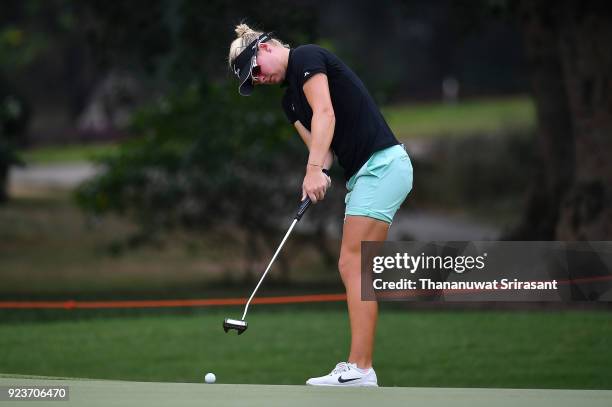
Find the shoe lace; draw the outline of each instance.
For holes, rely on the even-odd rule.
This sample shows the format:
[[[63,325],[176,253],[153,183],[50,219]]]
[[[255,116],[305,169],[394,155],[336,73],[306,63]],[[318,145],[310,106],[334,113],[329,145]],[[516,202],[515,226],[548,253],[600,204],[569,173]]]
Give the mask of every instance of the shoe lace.
[[[350,368],[349,364],[346,362],[341,362],[337,364],[330,374],[331,375],[341,373],[349,370]]]

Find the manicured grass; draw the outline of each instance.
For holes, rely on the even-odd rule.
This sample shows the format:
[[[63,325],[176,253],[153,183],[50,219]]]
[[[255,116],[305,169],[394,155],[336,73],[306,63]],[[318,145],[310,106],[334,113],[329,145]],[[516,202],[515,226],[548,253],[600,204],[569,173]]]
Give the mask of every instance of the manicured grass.
[[[307,377],[327,373],[336,362],[345,359],[349,340],[347,318],[343,304],[332,306],[256,306],[250,311],[248,331],[240,336],[222,333],[221,322],[224,317],[239,315],[240,309],[204,309],[191,316],[172,315],[93,319],[57,322],[39,322],[0,324],[0,367],[3,373],[134,380],[199,382],[208,371],[216,372],[219,383],[302,384]],[[382,304],[378,330],[375,366],[382,386],[399,386],[612,389],[612,323],[608,312],[495,312],[489,311],[437,312],[411,311]]]
[[[20,155],[27,164],[47,164],[72,162],[89,161],[103,155],[118,151],[119,145],[115,143],[93,143],[91,144],[76,144],[60,146],[52,146],[40,147],[20,152]]]
[[[455,105],[437,103],[414,105],[406,105],[388,106],[382,109],[384,115],[395,134],[401,139],[437,137],[448,136],[467,136],[479,134],[487,134],[505,131],[527,131],[534,128],[536,119],[533,101],[528,97],[518,97],[472,100],[461,102]]]

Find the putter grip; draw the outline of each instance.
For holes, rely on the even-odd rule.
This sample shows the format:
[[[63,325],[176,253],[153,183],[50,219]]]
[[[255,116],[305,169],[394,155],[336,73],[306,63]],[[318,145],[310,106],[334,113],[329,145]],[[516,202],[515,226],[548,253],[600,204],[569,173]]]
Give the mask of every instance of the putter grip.
[[[304,214],[311,204],[312,203],[309,197],[307,196],[300,204],[297,211],[295,218],[298,222],[301,219]],[[329,176],[329,171],[326,169],[322,169],[322,170],[325,174]]]

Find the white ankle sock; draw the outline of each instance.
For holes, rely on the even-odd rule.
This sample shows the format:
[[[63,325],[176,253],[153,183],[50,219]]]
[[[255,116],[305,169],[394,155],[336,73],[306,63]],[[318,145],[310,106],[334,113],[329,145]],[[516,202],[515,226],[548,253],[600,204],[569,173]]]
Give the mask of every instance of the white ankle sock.
[[[354,363],[350,364],[358,371],[363,374],[367,373],[369,370],[369,368],[364,369],[357,367],[358,366]]]

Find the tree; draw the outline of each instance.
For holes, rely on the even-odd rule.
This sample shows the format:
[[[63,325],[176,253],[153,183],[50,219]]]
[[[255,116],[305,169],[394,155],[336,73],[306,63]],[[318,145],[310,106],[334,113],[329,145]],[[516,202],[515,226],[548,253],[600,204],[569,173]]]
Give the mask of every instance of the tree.
[[[24,99],[0,77],[0,204],[5,203],[8,199],[8,175],[11,167],[17,165],[23,165],[22,161],[16,153],[16,148],[24,135],[28,125],[29,119],[29,109]]]
[[[534,181],[522,223],[510,236],[514,239],[567,240],[609,240],[612,236],[612,104],[612,54],[609,47],[612,42],[612,14],[606,2],[591,0],[577,2],[569,0],[557,1],[534,1],[524,0],[515,11],[522,29],[531,71],[532,86],[538,114],[539,151],[541,158],[541,168]]]
[[[257,28],[275,30],[280,38],[291,43],[293,39],[308,42],[314,35],[310,30],[314,14],[311,8],[303,6],[297,14],[292,2],[259,2],[237,8],[220,1],[205,2],[185,0],[177,3],[161,1],[155,2],[160,17],[143,23],[147,30],[131,34],[137,27],[129,24],[130,14],[121,12],[125,6],[87,1],[80,12],[98,23],[92,38],[108,61],[136,63],[134,56],[136,52],[148,54],[148,71],[165,85],[157,97],[135,115],[130,131],[136,138],[122,147],[120,152],[103,160],[106,171],[80,188],[76,196],[82,207],[96,214],[117,213],[134,218],[142,227],[134,242],[146,241],[171,228],[180,227],[198,231],[231,225],[246,232],[248,260],[260,257],[262,249],[270,250],[277,243],[279,224],[292,215],[299,202],[306,150],[287,122],[280,108],[279,89],[262,89],[249,98],[238,97],[236,80],[229,76],[226,59],[235,24],[246,14],[251,16],[249,22]],[[156,44],[158,36],[168,43],[162,48],[154,48],[150,54],[138,44]],[[324,231],[322,217],[309,217],[318,231]],[[123,21],[116,30],[117,18]]]

